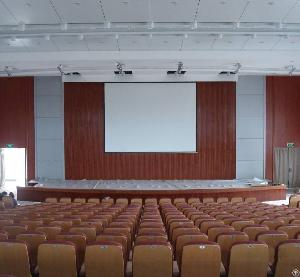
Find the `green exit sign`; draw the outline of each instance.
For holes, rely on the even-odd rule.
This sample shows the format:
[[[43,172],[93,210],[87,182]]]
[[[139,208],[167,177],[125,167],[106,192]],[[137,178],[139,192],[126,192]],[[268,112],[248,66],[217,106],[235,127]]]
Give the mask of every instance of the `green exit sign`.
[[[295,147],[295,143],[291,142],[288,142],[287,145],[288,148],[294,148]]]
[[[6,148],[13,148],[14,146],[14,144],[6,144]]]

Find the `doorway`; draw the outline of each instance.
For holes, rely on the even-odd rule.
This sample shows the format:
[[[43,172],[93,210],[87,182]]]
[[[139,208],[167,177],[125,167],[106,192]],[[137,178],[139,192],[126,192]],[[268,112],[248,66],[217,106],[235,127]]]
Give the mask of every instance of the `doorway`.
[[[6,190],[4,191],[16,193],[16,186],[25,186],[26,180],[26,148],[0,148],[0,163],[2,163],[0,174],[3,176],[0,176],[0,182],[2,178],[2,184],[1,190]]]

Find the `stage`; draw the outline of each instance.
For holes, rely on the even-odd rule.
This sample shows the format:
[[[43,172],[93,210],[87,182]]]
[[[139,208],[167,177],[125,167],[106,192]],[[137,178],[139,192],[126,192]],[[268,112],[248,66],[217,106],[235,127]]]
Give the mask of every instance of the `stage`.
[[[222,197],[227,197],[230,199],[233,197],[255,197],[259,201],[265,201],[282,200],[286,198],[286,187],[283,185],[270,185],[266,180],[250,179],[237,179],[235,180],[84,180],[76,181],[72,180],[68,181],[64,180],[40,180],[38,184],[34,187],[17,187],[17,196],[19,201],[27,201],[42,202],[48,197],[71,197],[72,199],[77,197],[90,198],[103,198],[108,196],[115,199],[125,197],[129,199],[136,198],[143,198],[154,197],[158,198],[167,197],[171,198],[182,197],[186,198],[195,197],[203,198],[204,197],[211,197],[215,198]]]

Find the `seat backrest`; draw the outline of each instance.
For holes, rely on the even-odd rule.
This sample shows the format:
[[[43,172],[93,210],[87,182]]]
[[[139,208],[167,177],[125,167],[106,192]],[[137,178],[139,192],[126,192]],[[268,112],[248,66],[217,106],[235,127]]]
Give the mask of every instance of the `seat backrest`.
[[[214,198],[210,197],[204,197],[202,200],[202,201],[204,204],[209,203],[214,203],[214,201],[215,203]]]
[[[77,267],[76,248],[75,244],[68,242],[61,242],[55,241],[57,242],[49,242],[41,244],[38,249],[38,257],[39,277],[51,277],[56,276],[59,272],[59,276],[70,277],[77,277]]]
[[[198,198],[189,198],[187,202],[189,203],[187,204],[200,203],[200,199]]]
[[[221,252],[222,262],[224,265],[224,266],[228,264],[229,255],[230,249],[233,244],[237,242],[244,242],[249,240],[249,238],[247,234],[243,232],[234,231],[232,232],[227,232],[219,234],[216,239],[221,248]]]
[[[51,240],[55,240],[56,236],[60,233],[62,232],[62,228],[58,226],[40,226],[35,229],[35,231],[45,233],[48,241]]]
[[[175,250],[175,256],[179,266],[181,261],[182,253],[184,245],[191,244],[196,244],[208,241],[208,239],[206,235],[204,234],[188,234],[184,235],[181,235],[177,237],[176,245]]]
[[[76,245],[77,255],[78,257],[77,262],[78,266],[81,266],[84,260],[85,251],[86,247],[86,237],[84,234],[62,233],[61,233],[56,236],[56,240],[59,241],[65,241],[73,243]]]
[[[135,243],[140,244],[144,244],[148,243],[151,244],[155,244],[157,242],[167,242],[168,240],[167,236],[155,235],[140,235],[136,237]]]
[[[133,277],[172,277],[173,270],[173,266],[172,249],[170,244],[161,242],[162,243],[148,244],[140,244],[135,246],[133,252]]]
[[[70,197],[63,197],[61,198],[60,198],[59,202],[62,203],[71,203],[72,201]]]
[[[17,234],[16,240],[19,241],[26,242],[29,247],[28,250],[29,254],[28,252],[30,258],[31,268],[35,268],[35,267],[37,264],[37,256],[38,248],[40,244],[45,242],[46,240],[46,236],[44,233],[32,232],[25,232],[27,233],[22,233],[18,235]]]
[[[17,277],[31,277],[29,260],[28,249],[27,244],[23,242],[13,241],[0,241],[0,274],[11,274]]]
[[[235,197],[231,198],[231,201],[229,202],[234,203],[242,203],[243,202],[243,198],[241,197]]]
[[[183,248],[180,272],[181,272],[181,277],[220,277],[221,253],[220,248],[218,244],[211,242],[201,242],[203,243],[186,245]]]
[[[245,200],[246,203],[253,203],[257,201],[256,198],[257,197],[246,197]]]
[[[252,225],[254,224],[254,221],[250,220],[246,220],[242,219],[241,220],[237,220],[233,221],[230,225],[237,231],[241,231],[245,226]]]
[[[4,240],[8,240],[8,233],[6,231],[2,230],[0,230],[0,241]]]
[[[158,203],[157,199],[155,198],[146,198],[145,201],[145,205],[148,204],[152,204],[157,205]]]
[[[235,229],[231,226],[227,225],[222,225],[224,226],[213,226],[209,228],[208,229],[208,240],[214,242],[216,242],[216,239],[219,234],[227,232],[233,232],[234,230]]]
[[[261,225],[265,225],[269,227],[270,230],[276,230],[279,226],[284,225],[284,221],[279,219],[266,219],[268,220],[264,220],[260,222]]]
[[[85,204],[86,203],[86,199],[84,198],[74,198],[73,203],[80,203]]]
[[[186,234],[190,235],[195,234],[202,234],[199,228],[197,227],[181,228],[181,227],[179,228],[175,228],[173,231],[171,241],[175,243],[176,243],[176,241],[178,237],[178,236]]]
[[[249,240],[255,240],[257,235],[258,234],[265,231],[269,231],[269,227],[263,225],[259,225],[255,224],[256,225],[248,225],[243,227],[242,230],[244,232],[249,236]]]
[[[298,206],[299,201],[300,203],[300,194],[297,194],[290,196],[289,201],[289,207],[292,208],[297,208]]]
[[[60,220],[57,220],[50,222],[49,226],[57,226],[61,227],[63,232],[68,232],[72,226],[73,224],[72,220],[69,220],[64,219]]]
[[[123,251],[124,256],[124,260],[127,259],[129,254],[128,249],[128,241],[127,237],[123,235],[109,234],[102,234],[98,236],[97,235],[96,242],[102,243],[111,241],[112,242],[116,242],[120,244],[121,244]]]
[[[300,232],[300,225],[287,224],[285,225],[280,226],[275,230],[282,231],[283,231],[288,234],[289,239],[293,239],[295,238],[297,233]]]
[[[122,245],[120,243],[114,242],[108,241],[110,242],[99,242],[93,243],[88,245],[86,249],[85,261],[85,265],[86,277],[96,277],[100,276],[111,277],[124,277],[124,261]],[[101,272],[101,274],[98,273]]]
[[[268,251],[268,247],[265,243],[255,242],[240,242],[233,244],[231,248],[230,253],[229,265],[227,266],[228,270],[228,277],[252,277],[267,276],[268,268],[269,255]]]
[[[217,203],[225,203],[229,202],[229,201],[228,197],[218,197],[217,199]]]
[[[91,203],[100,204],[100,199],[98,198],[89,198],[87,201],[87,203]]]
[[[300,276],[300,240],[287,240],[278,244],[276,251],[275,262],[275,272],[274,277],[281,277],[292,276],[296,277]]]
[[[93,242],[96,240],[96,227],[81,226],[78,226],[70,228],[69,232],[79,234],[84,234],[86,237],[88,243]]]
[[[132,198],[130,202],[132,204],[138,204],[142,205],[143,203],[143,199],[141,198]]]
[[[53,197],[49,197],[45,199],[45,202],[48,203],[57,203],[58,202],[57,198]]]
[[[116,200],[116,204],[123,204],[128,205],[129,202],[127,198],[117,198]]]
[[[281,231],[277,231],[271,230],[273,231],[267,231],[261,232],[256,236],[256,240],[260,242],[263,242],[267,244],[269,249],[269,264],[273,265],[275,256],[275,251],[278,245],[282,242],[288,240],[288,236],[285,232]]]
[[[209,228],[214,226],[219,227],[224,226],[224,225],[223,221],[217,220],[205,220],[207,221],[203,221],[199,227],[200,227],[201,232],[207,234]]]
[[[11,225],[3,226],[2,229],[8,233],[8,238],[11,239],[15,239],[18,234],[23,233],[27,231],[28,227],[27,225],[18,224],[15,224]]]

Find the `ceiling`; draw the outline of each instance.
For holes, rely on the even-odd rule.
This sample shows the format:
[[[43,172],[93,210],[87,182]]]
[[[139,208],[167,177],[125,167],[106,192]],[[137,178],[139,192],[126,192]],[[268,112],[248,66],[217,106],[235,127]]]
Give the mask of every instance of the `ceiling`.
[[[57,74],[57,66],[62,64],[65,71],[100,71],[111,73],[117,62],[123,63],[125,67],[140,72],[155,72],[159,70],[174,69],[179,61],[183,61],[185,70],[201,73],[209,72],[216,74],[221,70],[236,70],[237,64],[241,65],[240,74],[291,74],[297,74],[300,67],[300,0],[0,0],[0,72],[5,75],[8,71],[12,74],[21,75],[36,74]]]

